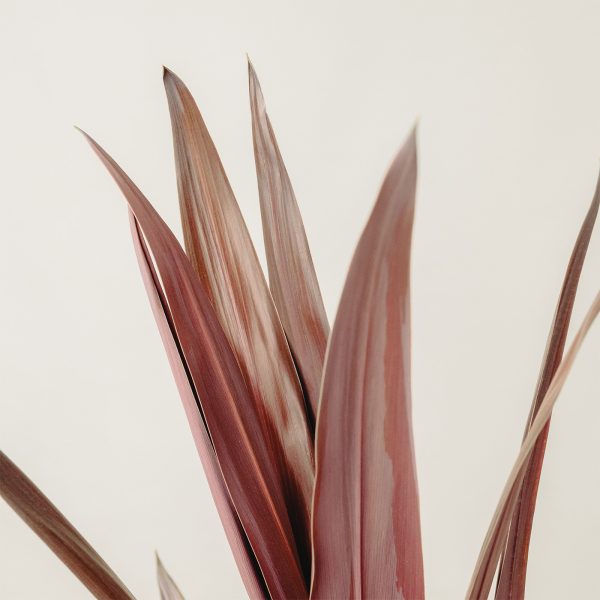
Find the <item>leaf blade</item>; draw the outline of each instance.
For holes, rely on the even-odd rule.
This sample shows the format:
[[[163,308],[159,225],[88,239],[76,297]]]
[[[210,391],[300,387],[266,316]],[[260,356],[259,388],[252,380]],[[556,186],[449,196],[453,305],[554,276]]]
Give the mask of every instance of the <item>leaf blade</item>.
[[[0,495],[38,536],[43,540],[59,559],[65,564],[96,598],[103,600],[131,600],[135,598],[112,570],[83,537],[33,483],[4,453],[0,450]]]
[[[313,600],[359,597],[374,598],[423,598],[424,592],[419,507],[411,421],[410,376],[410,311],[409,288],[410,249],[417,174],[416,140],[414,130],[394,161],[384,181],[379,196],[352,260],[328,346],[317,426],[317,470],[314,500],[313,533],[314,570],[311,594]]]
[[[227,490],[206,425],[198,395],[194,388],[193,380],[185,362],[185,358],[178,340],[172,317],[158,277],[153,266],[151,257],[142,236],[139,225],[130,209],[129,212],[131,230],[134,246],[143,281],[157,325],[182,402],[194,441],[198,453],[218,512],[238,568],[250,599],[261,599],[267,597],[266,586],[248,539],[239,520],[237,513]]]
[[[254,68],[248,59],[249,83],[255,163],[256,167],[264,237],[271,293],[292,351],[302,382],[310,403],[312,421],[316,418],[323,366],[329,330],[329,326],[306,235],[294,192],[277,143],[266,109],[263,94]]]
[[[599,292],[587,313],[572,343],[555,373],[524,440],[504,488],[484,540],[467,593],[467,600],[480,600],[488,597],[492,582],[503,546],[503,535],[508,529],[511,511],[514,507],[518,496],[524,473],[524,468],[535,445],[547,423],[579,350],[589,330],[600,312],[600,294]]]
[[[314,481],[313,442],[307,419],[305,400],[285,336],[248,232],[215,147],[197,106],[188,89],[174,73],[165,68],[164,81],[171,117],[182,223],[186,250],[208,296],[240,366],[253,403],[260,417],[263,435],[270,445],[273,464],[283,493],[296,547],[307,587],[310,573],[310,511]]]
[[[259,416],[242,376],[240,368],[216,316],[212,305],[189,261],[173,234],[140,191],[114,161],[93,139],[86,135],[88,141],[123,193],[142,230],[154,257],[170,308],[178,338],[200,399],[219,465],[234,505],[257,559],[270,593],[275,598],[301,598],[306,596],[306,587],[291,530],[291,525],[269,448],[264,440]]]
[[[515,600],[524,599],[528,553],[538,489],[550,424],[549,418],[537,441],[525,468],[522,485],[513,511],[505,549],[500,564],[500,569],[495,596],[498,600],[509,598]],[[580,276],[600,204],[600,178],[592,201],[581,227],[570,258],[551,327],[539,378],[524,436],[526,436],[553,377],[560,363],[563,353]]]

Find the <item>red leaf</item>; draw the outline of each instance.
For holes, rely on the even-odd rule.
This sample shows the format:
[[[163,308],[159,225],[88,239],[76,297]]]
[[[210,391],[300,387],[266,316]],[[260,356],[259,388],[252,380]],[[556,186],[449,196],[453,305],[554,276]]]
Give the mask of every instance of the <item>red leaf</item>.
[[[522,600],[524,596],[529,545],[538,490],[550,422],[549,420],[537,441],[526,466],[522,485],[511,520],[508,538],[501,562],[498,583],[495,596],[497,600]],[[567,269],[549,337],[538,383],[525,433],[526,435],[562,358],[579,279],[600,203],[600,178],[593,199],[578,236]]]
[[[170,310],[149,252],[139,229],[139,225],[130,209],[130,221],[135,250],[143,280],[158,327],[188,420],[194,441],[206,475],[209,486],[235,559],[250,598],[259,600],[267,595],[264,581],[256,560],[225,485],[205,423],[200,402],[196,392],[179,343]]]
[[[172,233],[140,191],[104,150],[88,137],[90,144],[118,184],[138,222],[152,252],[171,313],[175,330],[191,377],[201,403],[209,434],[229,493],[273,598],[301,598],[306,596],[306,588],[280,483],[279,464],[263,434],[261,415],[247,388],[238,363],[218,320],[211,302],[186,256]]]
[[[283,162],[267,112],[259,82],[251,64],[248,60],[249,80],[255,158],[265,245],[269,274],[269,282],[274,302],[282,322],[311,410],[311,416],[313,423],[317,413],[318,401],[326,346],[329,333],[329,326],[300,213],[287,171]]]
[[[103,600],[133,600],[134,597],[111,569],[89,544],[58,510],[27,477],[4,453],[0,451],[0,494],[12,508],[78,578],[96,598]]]
[[[504,543],[510,522],[510,517],[514,509],[521,486],[526,465],[536,444],[545,428],[579,350],[590,328],[600,311],[600,292],[596,297],[569,349],[553,377],[529,429],[503,491],[482,546],[467,594],[467,600],[482,600],[488,597],[493,578]]]
[[[293,533],[289,539],[298,552],[307,588],[310,571],[310,512],[314,478],[312,437],[308,427],[305,402],[298,377],[280,321],[246,227],[216,150],[192,96],[181,80],[165,68],[164,81],[171,115],[181,213],[186,249],[191,262],[199,277],[206,295],[210,298],[220,324],[239,364],[262,431],[262,436],[269,446],[270,461],[277,484],[282,493]]]
[[[376,204],[353,257],[334,324],[327,353],[317,425],[316,451],[317,461],[313,523],[314,566],[311,599],[385,598],[422,599],[424,595],[419,506],[411,417],[409,268],[417,170],[416,140],[414,130],[394,161],[385,179]]]

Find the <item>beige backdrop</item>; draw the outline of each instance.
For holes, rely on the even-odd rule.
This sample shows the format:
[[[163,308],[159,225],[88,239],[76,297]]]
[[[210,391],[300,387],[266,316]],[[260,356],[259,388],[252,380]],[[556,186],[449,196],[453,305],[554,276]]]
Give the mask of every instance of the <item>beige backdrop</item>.
[[[179,233],[170,127],[160,68],[166,63],[187,82],[200,104],[263,259],[247,92],[245,51],[253,58],[299,201],[329,314],[333,317],[353,248],[392,155],[418,116],[420,173],[413,259],[414,354],[414,408],[428,597],[432,599],[460,598],[464,594],[482,539],[519,444],[564,269],[596,182],[600,144],[600,5],[596,2],[333,2],[197,1],[95,3],[0,0],[0,53],[2,60],[0,107],[0,307],[0,447],[30,475],[105,557],[139,598],[157,598],[153,553],[156,548],[188,598],[243,598],[243,590],[213,506],[141,282],[132,249],[125,206],[116,187],[72,125],[84,127],[111,152]],[[555,412],[532,541],[528,599],[590,598],[599,596],[600,472],[598,468],[600,408],[600,326],[585,345]],[[86,590],[5,505],[0,501],[0,599],[88,598]],[[574,314],[577,324],[600,285],[600,229],[593,239]]]

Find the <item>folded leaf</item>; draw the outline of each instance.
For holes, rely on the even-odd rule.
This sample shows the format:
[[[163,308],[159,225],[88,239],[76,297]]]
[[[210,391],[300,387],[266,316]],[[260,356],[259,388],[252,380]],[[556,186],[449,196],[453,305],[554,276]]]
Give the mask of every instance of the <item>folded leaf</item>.
[[[329,326],[300,213],[292,186],[279,149],[266,109],[260,85],[252,64],[248,61],[250,95],[255,159],[266,253],[271,293],[287,337],[311,410],[311,417],[313,424],[316,417],[324,359],[329,330]]]
[[[503,546],[505,537],[521,486],[526,464],[536,443],[544,429],[551,415],[553,407],[560,393],[583,341],[600,310],[600,292],[596,297],[569,349],[555,373],[526,435],[514,465],[506,483],[483,544],[467,594],[467,600],[482,600],[488,597],[492,582]]]
[[[419,505],[411,416],[409,268],[417,173],[416,139],[414,130],[394,161],[385,179],[376,204],[353,257],[332,331],[326,359],[317,426],[316,449],[316,475],[313,522],[313,576],[311,599],[320,600],[363,598],[421,600],[424,594]]]
[[[520,600],[524,599],[528,553],[538,488],[550,423],[549,419],[536,443],[524,469],[524,477],[514,512],[512,513],[508,539],[500,565],[498,584],[495,596],[497,600]],[[566,273],[551,329],[540,374],[525,433],[526,436],[562,357],[581,271],[600,204],[600,178],[594,196],[576,241]]]
[[[158,276],[155,271],[149,251],[145,243],[134,215],[130,209],[129,213],[134,246],[144,283],[157,324],[188,420],[194,441],[204,469],[210,489],[243,581],[251,599],[261,599],[269,596],[263,578],[254,555],[225,485],[207,429],[200,402],[196,392],[179,343],[170,310]]]
[[[301,598],[306,596],[306,588],[279,479],[278,466],[270,445],[263,435],[261,416],[249,392],[235,356],[217,318],[211,302],[185,254],[172,233],[140,191],[112,159],[90,138],[86,136],[91,145],[119,186],[138,222],[152,253],[170,310],[175,330],[194,388],[198,395],[208,430],[226,486],[273,598]]]
[[[184,597],[172,578],[166,570],[157,553],[156,558],[157,577],[161,598],[161,600],[184,600]]]
[[[279,488],[283,493],[294,536],[289,539],[297,548],[307,586],[310,572],[310,512],[314,478],[312,437],[308,427],[305,402],[298,377],[283,330],[246,227],[216,150],[192,96],[183,83],[170,71],[165,68],[164,81],[171,115],[181,213],[186,250],[209,298],[241,369],[261,426],[264,439],[268,441],[272,465],[276,469]]]
[[[58,510],[27,477],[4,453],[0,451],[0,494],[11,507],[77,577],[96,598],[103,600],[132,600],[134,597],[111,569],[89,544]]]

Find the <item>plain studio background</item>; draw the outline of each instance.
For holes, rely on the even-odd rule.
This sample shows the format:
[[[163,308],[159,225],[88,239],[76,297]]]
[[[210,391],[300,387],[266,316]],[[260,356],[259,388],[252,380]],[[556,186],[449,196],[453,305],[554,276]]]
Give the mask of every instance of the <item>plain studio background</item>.
[[[351,255],[391,158],[418,116],[420,169],[412,263],[414,421],[420,484],[427,592],[430,599],[462,598],[502,486],[518,449],[566,263],[595,186],[600,146],[598,2],[547,3],[458,3],[240,2],[104,2],[102,10],[67,1],[49,3],[0,1],[0,49],[3,59],[0,123],[0,279],[0,446],[44,491],[91,542],[139,598],[158,598],[154,566],[155,548],[188,598],[241,598],[245,596],[209,492],[145,294],[131,244],[125,201],[73,125],[84,127],[119,161],[179,235],[180,231],[169,117],[161,77],[164,63],[182,77],[195,95],[219,150],[260,255],[264,259],[252,149],[245,52],[253,59],[300,205],[329,314],[333,318]],[[600,421],[599,325],[585,344],[554,415],[532,538],[528,598],[597,598],[600,487],[598,425]],[[13,600],[37,598],[88,598],[86,590],[4,503],[0,502],[0,597]],[[596,227],[572,321],[576,327],[600,285],[600,229]]]

